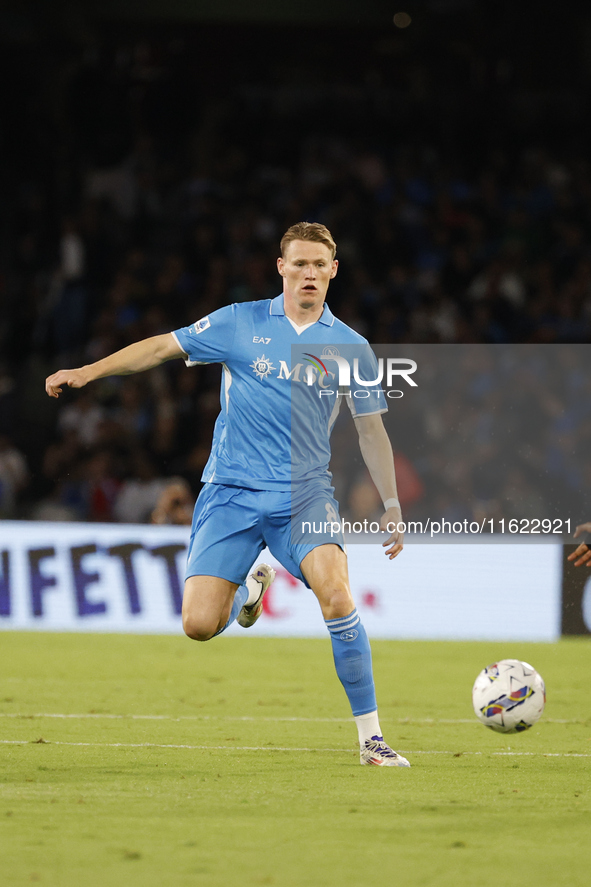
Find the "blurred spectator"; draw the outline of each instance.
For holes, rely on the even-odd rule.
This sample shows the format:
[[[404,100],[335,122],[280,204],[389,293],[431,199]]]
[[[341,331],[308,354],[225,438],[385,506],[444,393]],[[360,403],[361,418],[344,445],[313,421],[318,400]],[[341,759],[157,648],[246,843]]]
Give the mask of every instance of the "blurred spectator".
[[[86,507],[84,518],[90,521],[107,522],[115,520],[115,505],[120,487],[120,482],[115,473],[113,463],[113,458],[109,450],[100,450],[89,457],[84,465],[81,475],[81,485]]]
[[[383,508],[379,494],[368,473],[363,471],[354,481],[349,490],[346,501],[341,509],[343,519],[352,523],[365,520],[372,521],[379,520],[383,513]]]
[[[0,433],[5,433],[9,435],[14,432],[15,418],[17,407],[17,388],[16,381],[10,373],[7,367],[0,363]]]
[[[161,494],[158,503],[151,516],[151,523],[158,524],[190,525],[192,521],[192,516],[194,504],[194,499],[187,483],[179,478],[171,480]]]
[[[64,405],[59,413],[58,426],[63,435],[75,434],[81,444],[87,448],[94,446],[99,441],[102,423],[106,420],[106,413],[103,407],[96,400],[96,389],[88,388],[79,389],[74,403]]]
[[[19,495],[28,483],[29,474],[25,457],[14,445],[8,436],[0,433],[0,518],[14,518],[16,514],[16,508]]]
[[[136,451],[133,461],[131,472],[132,476],[123,482],[117,494],[113,512],[116,520],[128,523],[144,523],[149,521],[154,510],[160,502],[163,492],[169,488],[170,480],[158,476],[154,462],[144,451]]]

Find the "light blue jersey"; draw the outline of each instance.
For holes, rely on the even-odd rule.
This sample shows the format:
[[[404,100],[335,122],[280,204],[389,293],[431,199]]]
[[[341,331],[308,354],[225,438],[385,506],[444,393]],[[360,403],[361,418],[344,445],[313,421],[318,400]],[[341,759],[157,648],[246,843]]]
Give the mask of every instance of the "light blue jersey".
[[[364,385],[357,380],[377,379],[377,362],[366,340],[335,317],[326,304],[319,320],[307,327],[296,328],[285,314],[282,294],[276,299],[234,304],[220,309],[190,326],[175,331],[173,335],[187,356],[187,366],[220,362],[223,368],[221,388],[221,411],[215,426],[211,454],[202,477],[205,483],[232,485],[256,490],[291,491],[295,482],[317,480],[329,482],[330,434],[342,402],[346,400],[354,416],[382,413],[388,409],[380,385]],[[339,391],[335,355],[345,357],[351,364],[350,397]],[[358,359],[357,379],[353,371],[353,357]]]

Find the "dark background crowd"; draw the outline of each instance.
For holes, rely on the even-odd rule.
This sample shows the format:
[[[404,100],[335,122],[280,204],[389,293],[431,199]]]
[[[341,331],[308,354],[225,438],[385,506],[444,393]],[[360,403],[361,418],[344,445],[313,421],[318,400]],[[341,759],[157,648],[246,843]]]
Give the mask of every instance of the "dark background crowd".
[[[145,522],[172,477],[181,479],[188,496],[197,494],[219,404],[219,366],[188,369],[178,360],[143,375],[106,379],[54,401],[46,397],[42,380],[56,369],[92,362],[131,342],[188,324],[230,302],[274,297],[281,289],[276,267],[279,239],[288,226],[300,220],[323,221],[337,239],[340,270],[328,293],[332,311],[375,344],[584,346],[591,338],[591,169],[589,109],[591,90],[591,12],[544,3],[483,3],[460,0],[416,1],[398,10],[387,4],[342,4],[343,18],[304,5],[300,21],[251,20],[235,11],[223,22],[202,15],[173,19],[174,5],[153,4],[151,19],[119,5],[120,14],[98,15],[99,4],[22,3],[0,13],[2,57],[0,351],[0,517]],[[585,350],[578,350],[579,388],[572,373],[551,397],[544,382],[529,388],[551,430],[532,439],[511,476],[487,473],[490,449],[458,474],[441,464],[441,438],[417,451],[416,438],[391,430],[403,483],[401,498],[411,516],[435,500],[450,514],[474,514],[474,502],[494,516],[521,514],[526,500],[535,504],[541,475],[553,474],[548,491],[584,484],[584,455],[590,435],[587,401]],[[512,408],[507,376],[493,372],[487,385],[464,388],[464,406],[497,422]],[[360,462],[341,492],[344,514],[355,514],[368,490]],[[439,403],[439,435],[455,427]],[[424,403],[421,423],[435,420]]]

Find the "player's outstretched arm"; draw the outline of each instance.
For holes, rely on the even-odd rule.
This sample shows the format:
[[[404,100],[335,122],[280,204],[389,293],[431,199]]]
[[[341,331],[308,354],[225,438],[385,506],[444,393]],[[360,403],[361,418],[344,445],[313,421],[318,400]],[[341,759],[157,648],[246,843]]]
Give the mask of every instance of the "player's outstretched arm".
[[[568,557],[568,561],[574,561],[574,565],[577,566],[584,564],[588,567],[591,567],[591,548],[587,543],[583,542]],[[573,536],[576,538],[584,533],[591,533],[591,522],[587,522],[577,526]]]
[[[388,505],[388,500],[398,500],[392,447],[380,414],[366,416],[359,416],[354,419],[359,436],[360,449],[365,463],[384,503]],[[395,528],[393,532],[389,529],[390,536],[383,544],[389,559],[393,559],[403,550],[403,533]],[[388,507],[381,519],[380,524],[382,531],[393,526],[398,527],[402,520],[400,505]]]
[[[126,347],[92,364],[75,369],[60,370],[47,378],[45,385],[48,396],[58,398],[64,385],[74,388],[81,388],[90,382],[107,376],[132,374],[150,369],[172,359],[186,356],[171,333],[142,340]]]

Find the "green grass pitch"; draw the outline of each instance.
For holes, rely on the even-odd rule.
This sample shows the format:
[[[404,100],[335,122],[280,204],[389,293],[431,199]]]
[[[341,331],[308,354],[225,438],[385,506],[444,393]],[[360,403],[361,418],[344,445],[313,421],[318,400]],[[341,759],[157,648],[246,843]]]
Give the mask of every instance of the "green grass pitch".
[[[373,642],[373,652],[382,727],[387,740],[411,760],[411,770],[361,767],[346,698],[334,673],[329,640],[222,638],[200,645],[183,637],[1,633],[0,716],[2,775],[0,794],[0,876],[3,885],[43,884],[58,887],[156,887],[274,885],[278,887],[356,887],[478,884],[588,885],[591,871],[591,643],[585,639],[564,640],[556,644],[399,642]],[[473,716],[469,692],[478,671],[496,658],[522,657],[536,666],[547,682],[548,701],[542,721],[523,735],[499,735],[481,726]]]

